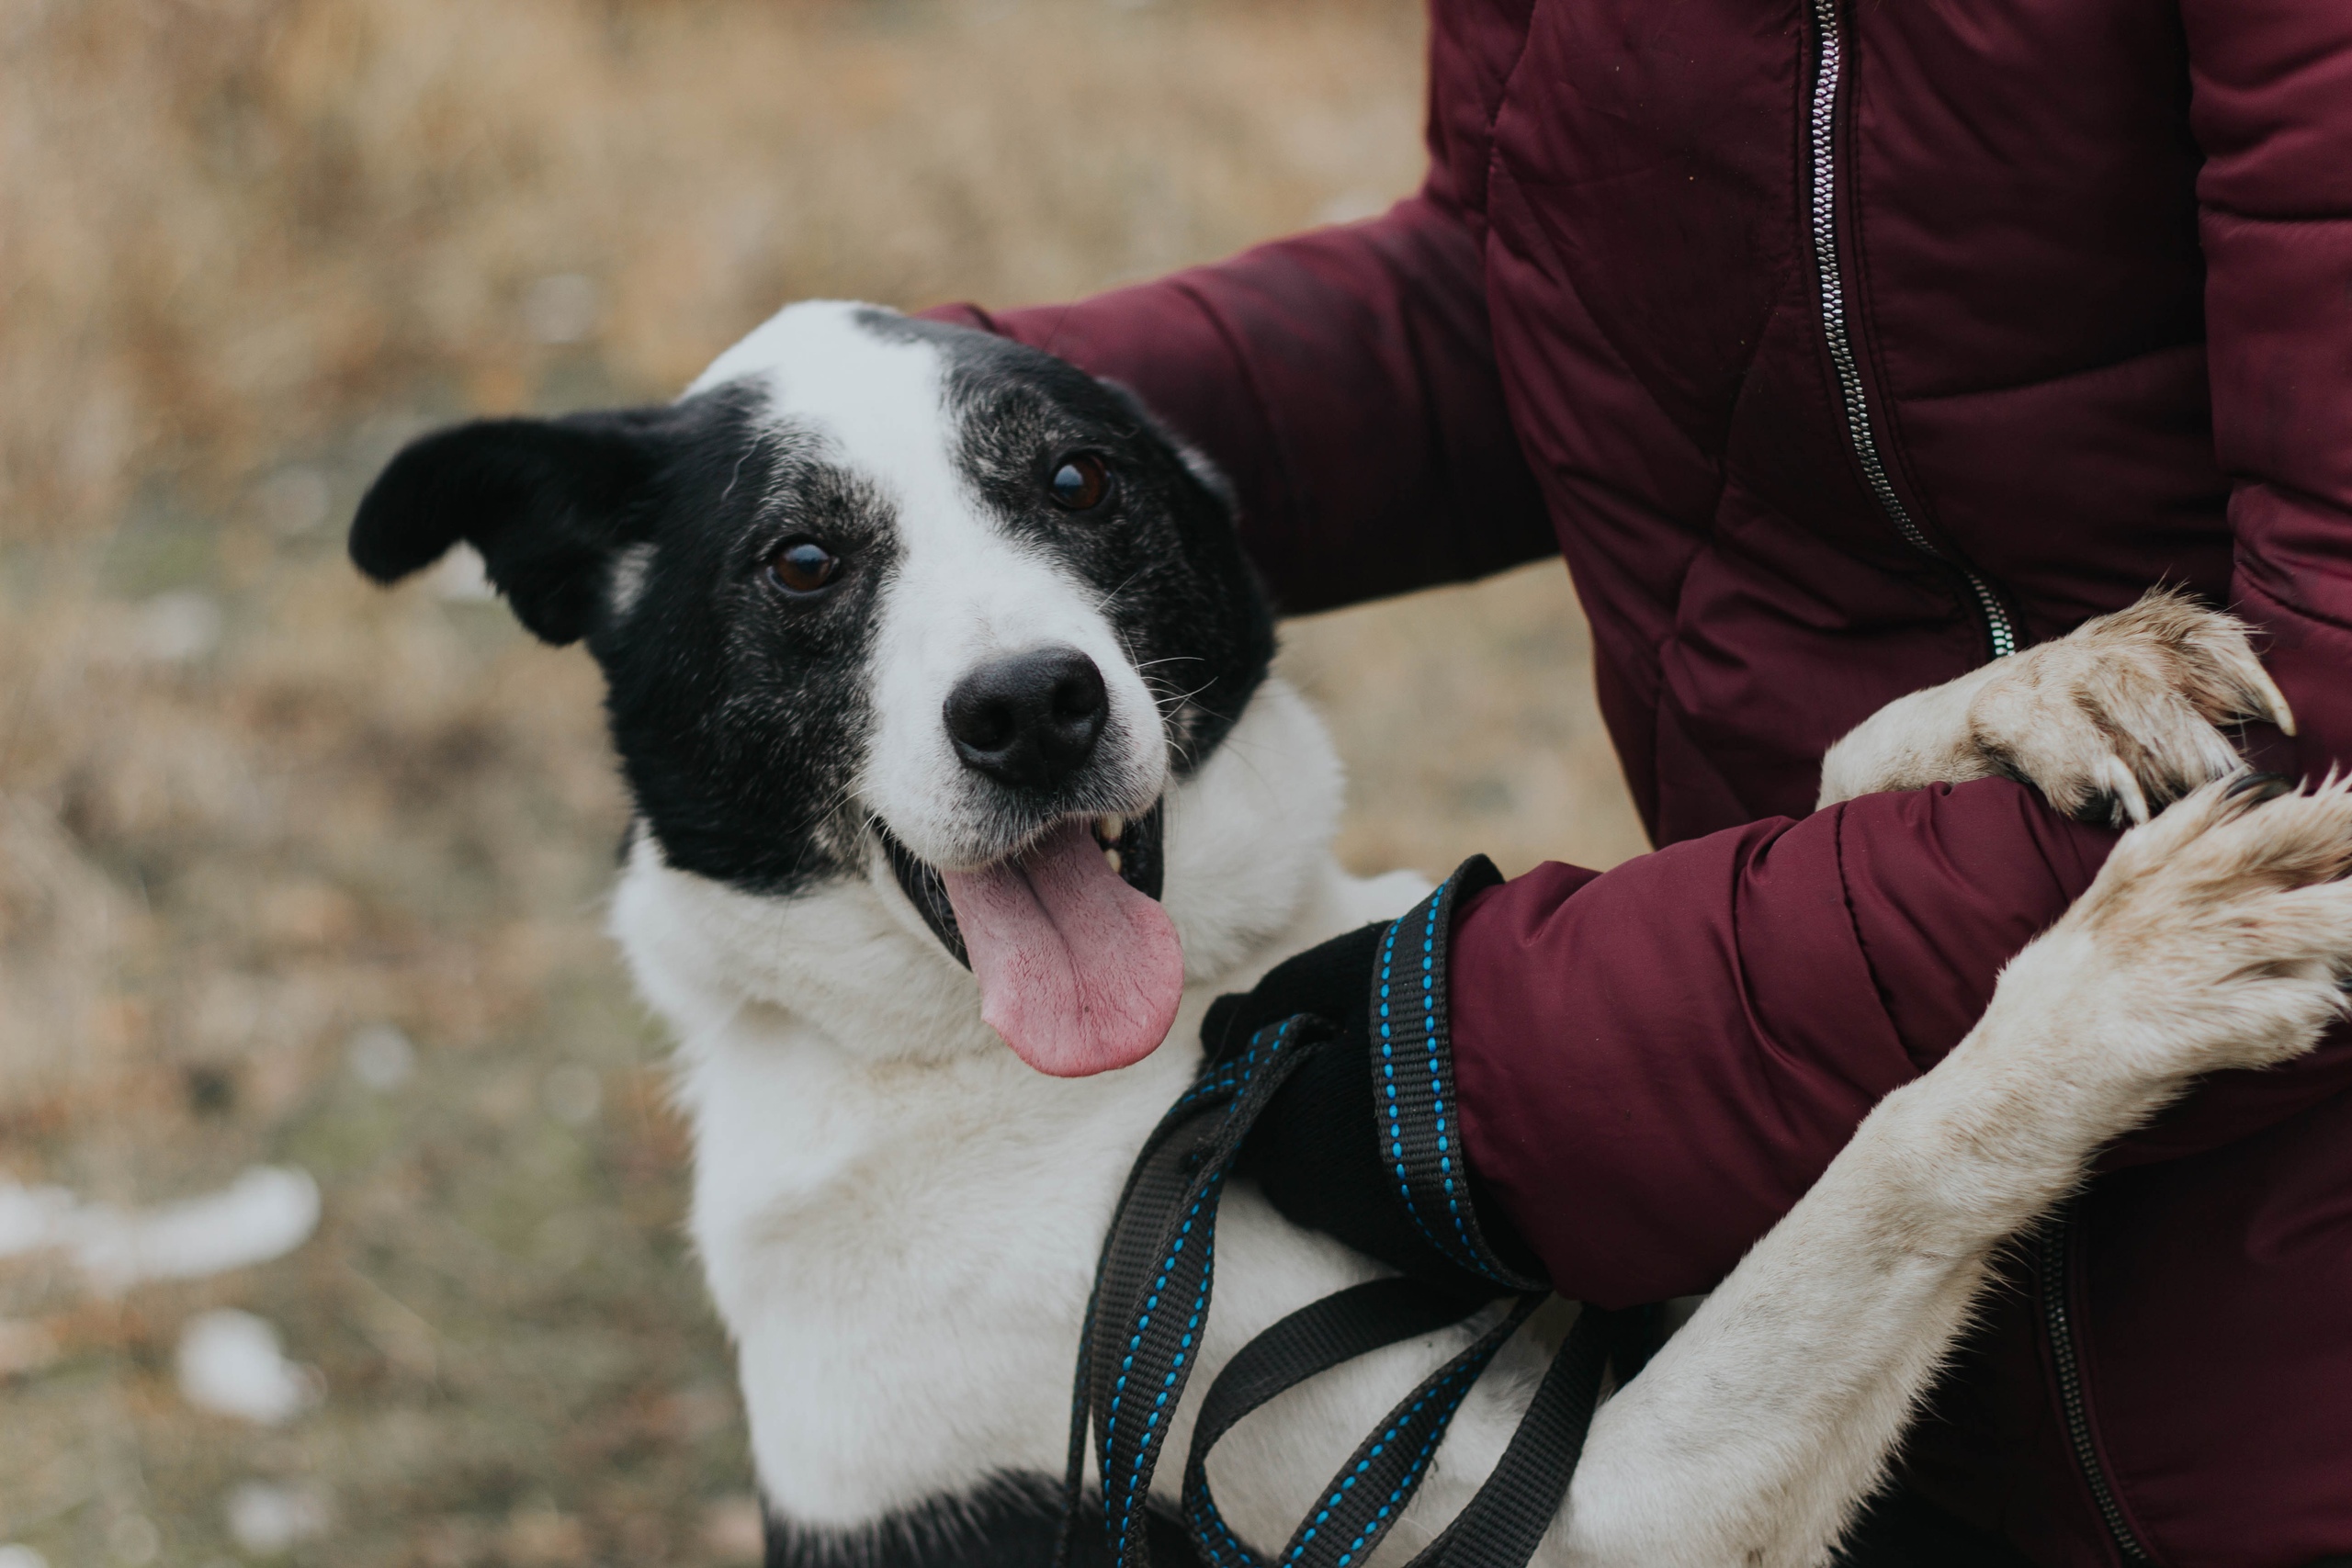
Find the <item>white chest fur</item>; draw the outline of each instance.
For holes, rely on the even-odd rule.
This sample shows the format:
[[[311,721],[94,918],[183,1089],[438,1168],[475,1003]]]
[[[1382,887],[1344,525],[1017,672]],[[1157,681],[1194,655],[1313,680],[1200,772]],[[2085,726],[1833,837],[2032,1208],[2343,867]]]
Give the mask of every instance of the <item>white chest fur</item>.
[[[1009,1472],[1057,1473],[1069,1412],[1070,1363],[1101,1237],[1133,1152],[1197,1068],[1199,1017],[1216,993],[1248,985],[1280,957],[1361,923],[1397,913],[1427,886],[1409,875],[1358,880],[1340,874],[1327,850],[1339,803],[1339,774],[1319,724],[1292,691],[1271,683],[1211,761],[1167,801],[1167,903],[1186,943],[1187,1001],[1169,1044],[1136,1067],[1085,1080],[1051,1080],[1026,1068],[979,1022],[978,986],[944,953],[882,874],[787,899],[758,899],[670,871],[640,842],[616,899],[614,923],[645,993],[679,1033],[679,1097],[695,1127],[694,1230],[716,1303],[737,1340],[758,1473],[773,1506],[806,1526],[854,1527]],[[1362,1258],[1287,1226],[1246,1186],[1227,1200],[1215,1328],[1203,1360],[1214,1365],[1277,1315],[1372,1271]],[[1333,1411],[1333,1433],[1361,1432],[1381,1407],[1369,1393]],[[1296,1483],[1272,1490],[1303,1496],[1347,1446],[1304,1457]],[[1279,1513],[1284,1504],[1235,1499],[1236,1523]]]

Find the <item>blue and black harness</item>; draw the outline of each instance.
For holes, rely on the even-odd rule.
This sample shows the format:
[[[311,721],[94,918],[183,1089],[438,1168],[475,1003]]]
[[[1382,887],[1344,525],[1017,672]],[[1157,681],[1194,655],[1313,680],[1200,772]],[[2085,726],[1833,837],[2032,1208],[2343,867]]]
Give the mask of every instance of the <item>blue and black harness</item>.
[[[1470,1386],[1549,1296],[1548,1286],[1505,1265],[1482,1239],[1463,1163],[1446,1019],[1445,950],[1456,897],[1493,875],[1482,860],[1465,868],[1383,933],[1372,988],[1374,1102],[1387,1168],[1419,1234],[1463,1274],[1452,1286],[1400,1276],[1360,1283],[1298,1310],[1259,1335],[1221,1371],[1203,1399],[1184,1465],[1179,1521],[1202,1568],[1359,1568],[1407,1507]],[[1131,1170],[1101,1258],[1078,1356],[1057,1568],[1072,1563],[1075,1532],[1091,1523],[1083,1485],[1090,1443],[1102,1478],[1101,1523],[1110,1568],[1150,1568],[1151,1483],[1202,1345],[1211,1308],[1218,1204],[1251,1126],[1284,1083],[1338,1033],[1326,1021],[1303,1013],[1258,1031],[1240,1052],[1213,1061],[1158,1125]],[[1240,1542],[1220,1515],[1205,1472],[1209,1451],[1245,1416],[1304,1380],[1374,1350],[1481,1317],[1489,1320],[1471,1343],[1405,1395],[1339,1469],[1283,1548],[1269,1560]],[[1627,1382],[1655,1345],[1656,1314],[1584,1308],[1575,1321],[1496,1468],[1467,1506],[1408,1568],[1522,1568],[1563,1503],[1608,1371]]]

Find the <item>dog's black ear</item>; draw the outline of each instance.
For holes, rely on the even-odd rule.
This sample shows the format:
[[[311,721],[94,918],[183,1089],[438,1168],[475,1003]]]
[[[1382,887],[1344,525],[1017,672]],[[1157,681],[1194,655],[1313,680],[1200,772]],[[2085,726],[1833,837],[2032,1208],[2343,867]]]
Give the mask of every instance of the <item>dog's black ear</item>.
[[[594,630],[614,553],[648,536],[676,412],[671,408],[653,408],[573,415],[549,420],[517,418],[473,422],[422,436],[399,453],[369,488],[359,506],[349,537],[349,554],[359,570],[379,582],[390,583],[432,564],[461,539],[480,550],[491,579],[526,626],[547,643],[568,644]]]

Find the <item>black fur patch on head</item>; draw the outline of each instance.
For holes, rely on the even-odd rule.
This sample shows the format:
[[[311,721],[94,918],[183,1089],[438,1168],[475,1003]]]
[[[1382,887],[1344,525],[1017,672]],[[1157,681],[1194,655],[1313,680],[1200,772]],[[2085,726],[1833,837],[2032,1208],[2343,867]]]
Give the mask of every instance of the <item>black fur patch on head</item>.
[[[1160,706],[1177,772],[1195,768],[1229,730],[1269,669],[1276,642],[1269,602],[1239,546],[1229,492],[1219,477],[1150,416],[1131,394],[1036,349],[967,329],[876,313],[863,318],[870,331],[933,342],[946,360],[949,411],[959,434],[959,465],[1004,531],[1052,553],[1102,593],[1104,612]],[[1075,453],[1105,459],[1114,478],[1114,491],[1101,507],[1078,514],[1057,507],[1049,490],[1056,466]]]
[[[729,423],[722,439],[695,443],[671,464],[650,552],[626,613],[612,615],[588,639],[607,677],[607,718],[638,808],[671,865],[755,892],[782,893],[856,865],[863,848],[863,821],[850,793],[870,717],[867,659],[876,601],[899,553],[894,517],[866,480],[817,457],[812,439],[748,418]],[[768,565],[787,540],[817,539],[842,562],[822,596],[797,601],[769,578]]]

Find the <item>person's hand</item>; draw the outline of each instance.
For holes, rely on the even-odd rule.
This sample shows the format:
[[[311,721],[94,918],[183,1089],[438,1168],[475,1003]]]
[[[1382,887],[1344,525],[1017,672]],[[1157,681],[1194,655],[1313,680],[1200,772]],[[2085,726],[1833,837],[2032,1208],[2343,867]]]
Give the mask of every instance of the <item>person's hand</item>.
[[[1478,1293],[1540,1286],[1540,1268],[1491,1204],[1480,1205],[1462,1149],[1458,1111],[1444,1103],[1453,1094],[1450,1055],[1442,1030],[1445,942],[1456,900],[1501,879],[1481,856],[1397,922],[1366,926],[1304,952],[1272,969],[1252,991],[1219,997],[1204,1019],[1203,1043],[1213,1061],[1239,1055],[1261,1031],[1302,1013],[1320,1018],[1338,1034],[1297,1069],[1269,1103],[1244,1142],[1239,1172],[1254,1179],[1277,1210],[1295,1224],[1328,1234],[1410,1276]]]

